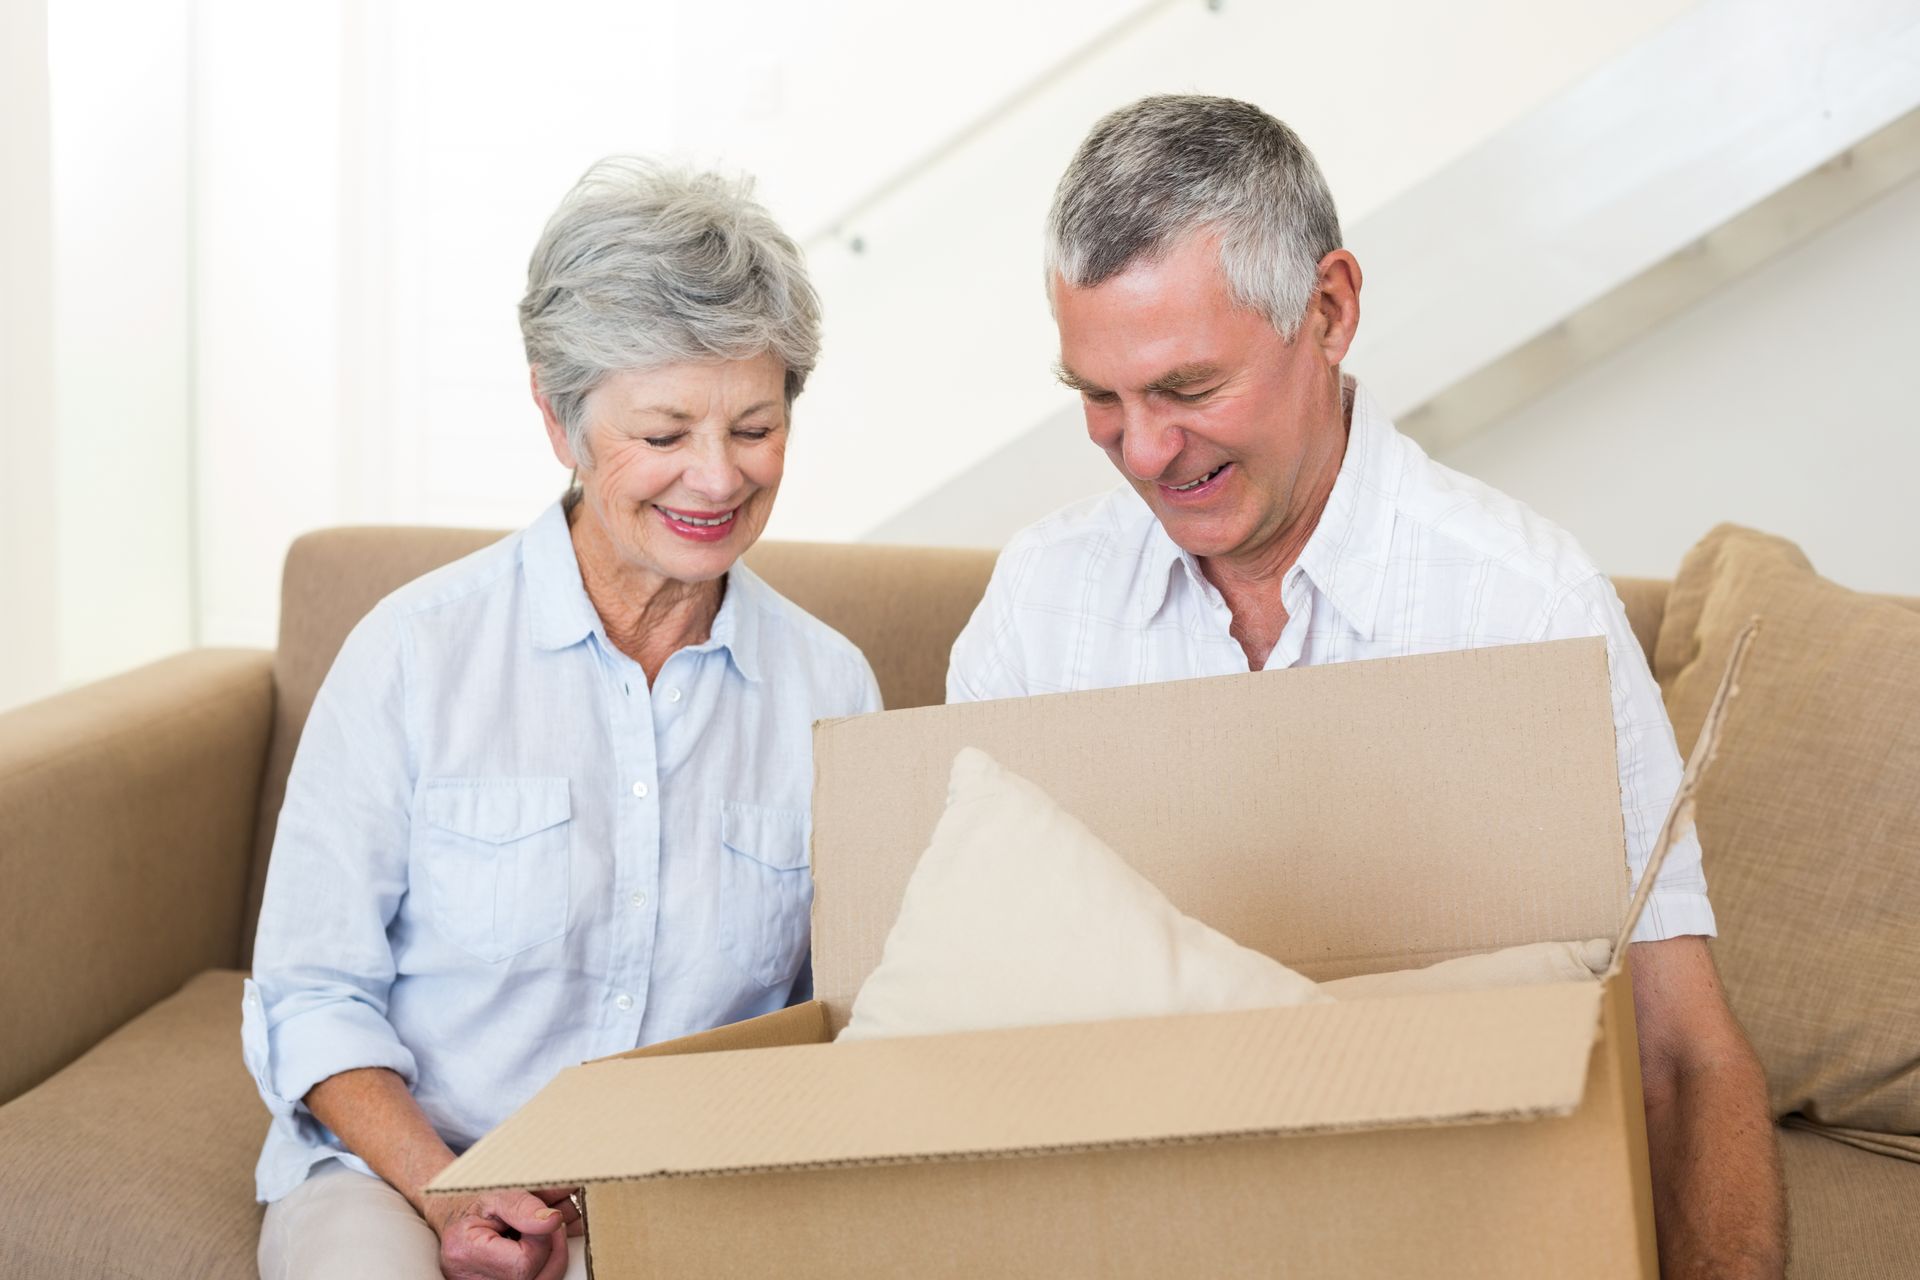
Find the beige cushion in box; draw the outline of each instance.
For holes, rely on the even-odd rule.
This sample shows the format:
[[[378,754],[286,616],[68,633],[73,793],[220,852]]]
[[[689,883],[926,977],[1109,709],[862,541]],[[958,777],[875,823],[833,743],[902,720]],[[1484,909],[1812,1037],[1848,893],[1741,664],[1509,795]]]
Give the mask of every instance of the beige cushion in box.
[[[1000,766],[982,751],[967,747],[954,759],[946,808],[906,890],[880,964],[855,999],[843,1040],[1080,1021],[1273,1007],[1325,1000],[1311,981],[1182,913],[1156,888],[1038,786]]]
[[[1607,967],[1612,945],[1606,940],[1524,945],[1417,969],[1353,977],[1319,985],[1182,913],[1161,892],[1038,787],[970,747],[957,754],[951,774],[947,807],[913,876],[878,966],[856,997],[843,1040],[1065,1022],[1230,1010],[1562,981],[1591,980]]]
[[[1737,631],[1755,614],[1764,619],[1731,709],[1718,759],[1703,781],[1698,822],[1720,934],[1713,947],[1733,1006],[1766,1067],[1776,1114],[1799,1113],[1821,1124],[1881,1134],[1874,1145],[1920,1160],[1920,1048],[1920,614],[1854,593],[1819,577],[1798,549],[1783,539],[1722,525],[1690,552],[1676,577],[1659,633],[1655,668],[1683,752],[1695,740]]]
[[[209,970],[101,1042],[62,1072],[0,1109],[0,1274],[11,1280],[68,1280],[79,1277],[119,1280],[257,1280],[256,1252],[262,1210],[254,1203],[253,1170],[269,1121],[239,1055],[241,973]]]

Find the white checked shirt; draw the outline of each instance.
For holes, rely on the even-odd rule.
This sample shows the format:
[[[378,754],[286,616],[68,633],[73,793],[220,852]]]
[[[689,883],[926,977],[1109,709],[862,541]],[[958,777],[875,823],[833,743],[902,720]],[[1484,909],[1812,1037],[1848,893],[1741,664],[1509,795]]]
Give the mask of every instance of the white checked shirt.
[[[1325,512],[1280,588],[1288,618],[1265,670],[1593,635],[1607,639],[1628,861],[1636,885],[1678,785],[1682,768],[1660,694],[1614,589],[1569,535],[1507,496],[1432,461],[1385,416],[1364,389],[1352,382],[1353,402],[1347,451]],[[1125,486],[1058,512],[1017,535],[1001,553],[983,600],[953,647],[947,682],[948,702],[1001,698],[1247,672],[1246,654],[1230,633],[1230,608],[1191,555],[1174,544],[1142,498]],[[1716,933],[1696,837],[1690,832],[1672,847],[1633,941]]]

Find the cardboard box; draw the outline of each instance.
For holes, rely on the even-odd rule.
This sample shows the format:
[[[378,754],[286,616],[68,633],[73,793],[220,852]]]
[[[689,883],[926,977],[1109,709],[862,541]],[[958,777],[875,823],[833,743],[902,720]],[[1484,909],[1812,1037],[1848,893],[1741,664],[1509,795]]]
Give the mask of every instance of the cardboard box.
[[[954,752],[973,744],[1044,787],[1192,915],[1318,979],[1404,968],[1520,943],[1616,936],[1628,893],[1605,645],[1596,638],[884,714],[818,725],[813,848],[816,1003],[568,1071],[437,1179],[434,1189],[584,1184],[594,1276],[1296,1276],[1653,1277],[1657,1271],[1631,990],[1625,973],[1598,981],[1254,1011],[829,1044],[880,949],[941,809]]]

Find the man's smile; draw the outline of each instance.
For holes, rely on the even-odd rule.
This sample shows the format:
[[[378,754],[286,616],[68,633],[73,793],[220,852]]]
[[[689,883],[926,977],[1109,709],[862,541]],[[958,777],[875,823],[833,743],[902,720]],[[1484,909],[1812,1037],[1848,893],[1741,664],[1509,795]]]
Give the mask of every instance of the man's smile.
[[[1157,484],[1162,495],[1171,501],[1184,504],[1202,499],[1217,491],[1223,478],[1232,467],[1233,463],[1224,463],[1182,485]]]

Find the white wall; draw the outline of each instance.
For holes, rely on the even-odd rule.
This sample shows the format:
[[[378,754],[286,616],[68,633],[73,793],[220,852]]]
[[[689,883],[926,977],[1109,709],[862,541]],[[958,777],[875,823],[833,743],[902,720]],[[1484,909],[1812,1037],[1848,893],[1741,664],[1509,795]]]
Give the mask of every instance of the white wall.
[[[1351,213],[1388,198],[1679,12],[1685,0],[1560,7],[1515,0],[1471,0],[1442,12],[1400,0],[1361,0],[1336,14],[1234,4],[994,0],[933,10],[869,0],[715,5],[697,0],[563,0],[530,22],[508,6],[437,1],[286,6],[200,0],[198,282],[202,623],[208,642],[271,643],[281,555],[297,532],[342,520],[511,526],[526,522],[561,484],[528,399],[514,313],[529,249],[553,204],[590,160],[612,151],[667,152],[756,174],[769,207],[808,247],[828,318],[823,366],[799,406],[798,435],[770,537],[856,538],[1062,403],[1047,371],[1053,344],[1036,269],[1041,212],[1059,169],[1087,125],[1103,111],[1150,90],[1194,88],[1252,96],[1295,120],[1318,148]],[[836,235],[834,219],[851,203],[1115,22],[1146,11],[1127,34]]]
[[[0,442],[0,596],[5,602],[0,707],[177,652],[192,642],[189,480],[187,15],[185,0],[39,0],[5,6],[0,41],[0,231],[7,265],[1,279],[0,384],[6,391]]]
[[[73,685],[179,651],[193,642],[190,480],[188,23],[187,0],[59,0],[49,12],[53,175],[56,564],[59,586],[59,683]]]
[[[342,500],[340,473],[355,437],[355,421],[343,411],[343,380],[353,372],[343,354],[343,235],[341,12],[331,5],[277,5],[210,0],[196,5],[194,135],[196,167],[193,223],[197,522],[195,550],[202,640],[210,644],[274,644],[280,565],[293,533],[355,517]]]
[[[1085,25],[1123,7],[1119,0],[1076,0],[1021,16],[1015,0],[976,5],[945,37],[955,56],[914,68],[882,52],[913,47],[915,14],[869,0],[806,7],[765,3],[719,7],[694,0],[564,0],[527,22],[521,9],[440,1],[299,6],[204,0],[199,4],[196,223],[202,634],[211,643],[272,644],[281,558],[294,535],[329,523],[382,522],[511,527],[527,522],[564,482],[530,403],[515,314],[528,255],[548,213],[589,162],[614,151],[668,154],[758,174],[764,199],[796,234],[828,220],[848,194],[878,182],[943,130],[958,128]],[[996,58],[997,33],[1017,16],[1034,39]]]
[[[1251,99],[1292,124],[1317,154],[1349,226],[1643,38],[1687,6],[1675,0],[1608,5],[1544,5],[1518,0],[1467,0],[1442,7],[1391,0],[1351,0],[1336,7],[1229,3],[1216,13],[1199,3],[1171,5],[856,225],[865,252],[832,245],[812,257],[828,309],[828,352],[799,409],[799,429],[770,536],[836,539],[885,534],[925,498],[1073,402],[1048,372],[1058,346],[1039,279],[1040,231],[1055,182],[1087,128],[1105,112],[1148,93],[1203,91]]]
[[[51,209],[52,205],[45,4],[40,0],[0,4],[0,389],[0,537],[0,709],[48,692],[55,682],[57,665],[57,592],[51,549],[55,508],[52,491],[53,461]]]
[[[1717,522],[1735,520],[1797,541],[1821,573],[1858,589],[1920,596],[1920,182],[1913,180],[1663,325],[1441,458],[1517,497],[1573,532],[1600,566],[1612,573],[1669,577],[1689,546]]]

